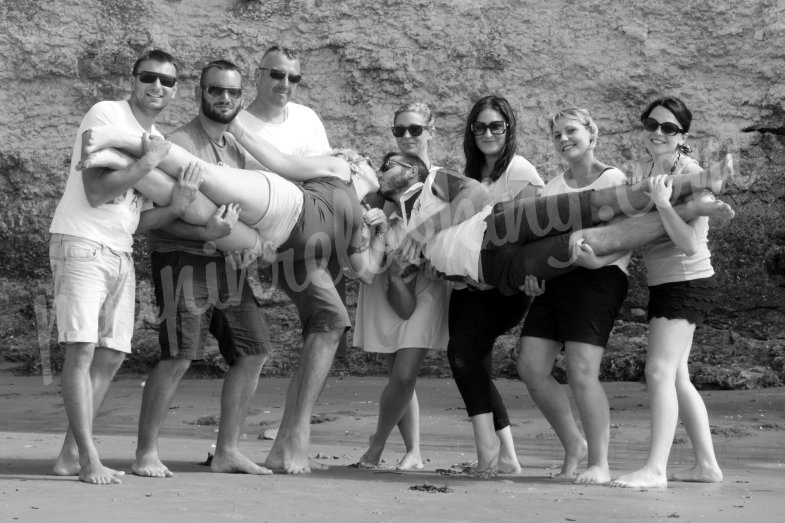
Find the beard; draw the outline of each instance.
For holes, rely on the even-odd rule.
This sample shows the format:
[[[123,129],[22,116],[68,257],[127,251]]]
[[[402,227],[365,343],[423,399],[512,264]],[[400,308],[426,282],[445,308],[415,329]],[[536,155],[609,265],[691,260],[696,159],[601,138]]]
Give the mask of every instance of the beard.
[[[231,122],[240,111],[242,107],[242,103],[238,103],[234,111],[230,113],[220,112],[213,108],[203,95],[201,103],[201,108],[203,113],[208,119],[221,124],[227,124]]]

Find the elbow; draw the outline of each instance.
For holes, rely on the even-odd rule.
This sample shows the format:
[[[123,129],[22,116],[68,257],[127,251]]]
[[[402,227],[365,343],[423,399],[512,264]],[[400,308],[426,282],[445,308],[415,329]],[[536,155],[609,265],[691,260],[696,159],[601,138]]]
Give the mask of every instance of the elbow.
[[[409,320],[412,316],[414,311],[414,307],[396,307],[396,312],[399,317],[404,320]]]
[[[690,256],[691,256],[695,255],[698,251],[698,250],[697,246],[694,246],[690,245],[685,248],[682,248],[683,251],[685,255]]]
[[[104,199],[99,195],[93,192],[85,190],[86,197],[89,204],[92,208],[96,208],[105,203]]]

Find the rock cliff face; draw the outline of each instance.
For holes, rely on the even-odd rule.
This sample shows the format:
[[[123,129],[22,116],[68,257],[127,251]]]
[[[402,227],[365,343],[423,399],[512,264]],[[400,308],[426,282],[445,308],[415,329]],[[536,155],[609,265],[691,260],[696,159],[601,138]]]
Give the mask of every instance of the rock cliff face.
[[[782,167],[785,163],[784,84],[779,81],[785,69],[785,4],[776,0],[706,1],[679,5],[663,0],[635,3],[616,0],[559,0],[547,3],[512,0],[389,0],[385,2],[302,0],[55,0],[51,2],[4,1],[0,6],[0,102],[0,226],[2,281],[6,301],[34,290],[11,283],[47,277],[47,227],[65,183],[72,144],[82,115],[98,100],[126,98],[129,72],[137,54],[156,46],[172,52],[182,64],[178,98],[161,117],[159,128],[168,131],[192,118],[198,108],[192,94],[201,66],[211,59],[230,58],[250,76],[262,51],[274,42],[302,50],[304,79],[296,98],[320,113],[333,144],[354,147],[378,157],[396,145],[388,129],[394,109],[403,102],[423,100],[436,110],[438,133],[431,158],[439,164],[460,169],[463,120],[476,99],[491,92],[506,96],[517,110],[521,151],[547,179],[562,169],[547,136],[546,115],[572,104],[591,109],[600,127],[599,158],[625,168],[644,150],[638,140],[638,116],[649,100],[666,93],[680,96],[694,113],[691,142],[702,165],[728,151],[736,157],[737,183],[724,197],[738,212],[729,226],[712,228],[711,243],[715,266],[726,296],[713,325],[730,327],[758,339],[782,338],[785,273]],[[645,290],[637,263],[633,268],[635,279],[624,313],[645,306]],[[256,94],[249,81],[246,101]]]

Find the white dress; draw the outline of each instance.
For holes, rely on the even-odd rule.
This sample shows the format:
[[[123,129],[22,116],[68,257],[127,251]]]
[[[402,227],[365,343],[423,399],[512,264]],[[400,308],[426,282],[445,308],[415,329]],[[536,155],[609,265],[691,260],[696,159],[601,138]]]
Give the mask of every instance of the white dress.
[[[386,353],[393,353],[402,348],[422,348],[446,350],[448,339],[448,330],[447,326],[449,297],[452,285],[446,281],[429,279],[421,274],[417,274],[415,287],[416,309],[408,320],[403,319],[392,309],[387,298],[388,276],[383,272],[369,285],[360,285],[353,341],[353,345],[369,352]],[[395,212],[390,218],[390,227],[387,234],[388,244],[388,254],[397,247],[405,231],[405,219]],[[409,189],[403,197],[420,188],[425,191],[430,191],[434,173],[437,168],[433,168],[424,185],[418,184]]]

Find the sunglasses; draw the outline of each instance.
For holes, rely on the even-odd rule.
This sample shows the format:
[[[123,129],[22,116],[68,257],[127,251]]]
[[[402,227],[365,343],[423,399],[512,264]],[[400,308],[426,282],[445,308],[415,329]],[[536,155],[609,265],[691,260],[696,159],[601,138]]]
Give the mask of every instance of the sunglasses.
[[[293,84],[298,84],[302,79],[302,74],[288,74],[285,72],[277,69],[271,68],[264,68],[260,67],[259,70],[265,70],[269,71],[269,75],[272,79],[280,81],[288,77],[288,81]]]
[[[243,92],[242,88],[232,88],[212,85],[210,86],[202,86],[210,96],[215,97],[220,97],[227,93],[231,99],[238,99],[242,97]]]
[[[494,121],[487,124],[480,122],[471,123],[470,128],[472,132],[475,136],[480,136],[486,133],[489,128],[492,135],[500,135],[506,133],[507,123],[503,121]]]
[[[140,82],[147,84],[153,84],[157,80],[159,80],[161,85],[165,87],[170,88],[174,87],[177,81],[176,77],[168,75],[158,73],[146,72],[141,72],[133,75],[138,78]]]
[[[408,126],[396,125],[391,128],[393,136],[397,138],[403,137],[407,130],[412,137],[417,137],[421,136],[424,131],[430,127],[419,125],[412,125]]]
[[[382,165],[379,170],[384,173],[391,169],[394,166],[391,164],[396,164],[404,167],[408,169],[413,169],[413,166],[403,162],[396,160],[392,158],[388,158]]]
[[[642,120],[644,129],[649,132],[655,132],[659,127],[661,130],[663,135],[669,136],[673,136],[680,133],[684,133],[683,129],[676,124],[668,122],[661,123],[652,118],[646,118]]]

